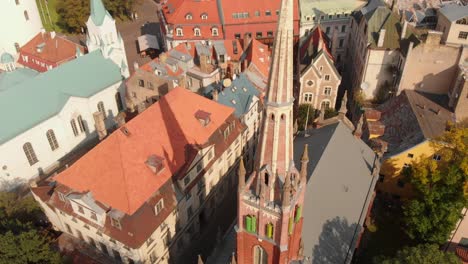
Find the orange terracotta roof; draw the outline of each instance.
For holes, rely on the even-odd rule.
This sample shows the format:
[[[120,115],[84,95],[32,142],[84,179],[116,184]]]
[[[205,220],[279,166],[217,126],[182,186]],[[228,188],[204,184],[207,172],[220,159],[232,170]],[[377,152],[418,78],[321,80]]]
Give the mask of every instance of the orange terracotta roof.
[[[313,49],[315,53],[320,50],[323,50],[329,57],[333,61],[334,59],[329,48],[330,39],[329,41],[329,39],[321,29],[318,25],[313,30],[308,36],[300,48],[300,58],[304,58],[306,55],[309,46],[313,44]],[[321,45],[321,47],[318,46]]]
[[[210,100],[182,88],[175,88],[153,105],[125,125],[128,132],[126,136],[120,128],[110,135],[73,165],[55,177],[58,182],[80,192],[91,191],[96,200],[131,215],[157,190],[186,163],[186,145],[202,145],[207,142],[210,137],[226,120],[233,113],[233,109]],[[163,158],[164,169],[156,175],[145,163],[150,155],[156,155]],[[211,113],[209,124],[204,127],[195,117],[195,113],[200,110]]]
[[[169,0],[165,5],[164,3],[162,10],[166,19],[169,24],[220,24],[220,20],[219,18],[217,4],[216,0],[202,0],[204,1],[196,0]],[[192,19],[186,19],[187,14],[191,14]],[[207,14],[207,19],[202,19],[202,14]]]
[[[20,49],[20,53],[25,54],[32,55],[45,61],[52,63],[58,63],[72,59],[76,57],[76,51],[77,47],[84,53],[85,48],[62,37],[58,36],[53,37],[52,39],[50,31],[45,33],[39,33],[22,47]],[[38,50],[38,45],[43,45],[41,53]],[[21,63],[21,58],[19,62]]]
[[[268,47],[268,46],[264,44],[257,40],[252,40],[251,51],[249,58],[254,65],[255,65],[258,70],[263,76],[263,77],[268,78],[270,65],[271,64],[270,59],[271,52]]]
[[[244,1],[237,1],[232,0],[228,1],[222,1],[222,8],[224,15],[224,20],[225,24],[240,24],[273,22],[276,23],[279,18],[275,11],[280,10],[281,0],[266,0]],[[294,20],[299,20],[298,1],[294,0],[294,9],[293,14]],[[248,18],[234,18],[232,13],[243,13],[245,12],[249,12]],[[271,13],[271,16],[266,16],[265,13],[268,9]],[[256,15],[257,10],[261,14],[257,17]]]
[[[238,61],[239,61],[244,51],[241,43],[238,39],[234,39],[236,40],[226,40],[224,41],[224,45],[229,57],[231,57],[231,60]],[[234,54],[234,51],[233,42],[237,43],[237,50],[238,50],[237,54]]]

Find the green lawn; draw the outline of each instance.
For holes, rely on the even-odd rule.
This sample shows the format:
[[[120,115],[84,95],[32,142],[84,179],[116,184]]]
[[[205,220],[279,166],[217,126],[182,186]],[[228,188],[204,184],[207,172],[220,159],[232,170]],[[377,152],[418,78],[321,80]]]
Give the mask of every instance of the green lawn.
[[[56,5],[59,0],[36,0],[36,1],[39,11],[44,28],[48,31],[53,31],[62,32],[62,31],[57,25],[58,19],[59,17],[56,11]]]
[[[405,234],[401,226],[401,210],[389,210],[386,208],[381,208],[376,210],[375,211],[375,224],[378,229],[374,232],[366,231],[362,239],[360,247],[360,253],[356,263],[361,264],[371,264],[374,257],[381,255],[390,256],[394,256],[397,251],[405,246],[411,246],[413,243],[411,239]]]

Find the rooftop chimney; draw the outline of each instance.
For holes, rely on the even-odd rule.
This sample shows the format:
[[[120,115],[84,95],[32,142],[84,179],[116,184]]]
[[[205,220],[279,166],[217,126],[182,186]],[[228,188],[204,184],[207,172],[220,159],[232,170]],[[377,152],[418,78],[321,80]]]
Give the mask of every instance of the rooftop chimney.
[[[202,126],[206,127],[210,122],[211,121],[210,118],[211,113],[206,112],[202,110],[198,110],[195,114],[195,116],[198,120]]]
[[[120,112],[114,119],[116,122],[119,128],[120,127],[121,127],[125,125],[126,121],[125,122],[126,116],[125,112]]]
[[[153,172],[153,173],[157,174],[163,170],[164,169],[164,165],[163,164],[164,158],[161,157],[153,154],[148,157],[146,162],[145,163]]]
[[[98,134],[100,140],[104,139],[107,135],[107,132],[104,120],[104,114],[99,111],[98,111],[94,113],[93,116],[95,123],[95,128]]]
[[[216,89],[215,88],[212,94],[212,96],[214,101],[218,101],[218,95],[219,97],[218,92],[218,90]]]
[[[386,31],[385,29],[381,29],[379,35],[377,46],[378,47],[383,47],[385,36]]]

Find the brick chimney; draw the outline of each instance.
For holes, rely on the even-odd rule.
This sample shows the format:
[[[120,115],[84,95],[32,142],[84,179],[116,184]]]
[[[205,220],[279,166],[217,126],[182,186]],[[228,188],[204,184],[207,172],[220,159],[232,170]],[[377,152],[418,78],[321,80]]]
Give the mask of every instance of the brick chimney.
[[[93,116],[95,123],[95,128],[99,137],[99,141],[100,140],[104,139],[107,135],[107,132],[104,120],[104,114],[99,111],[98,111],[94,113]]]
[[[125,112],[120,112],[114,119],[116,122],[118,127],[121,127],[125,125],[126,121],[125,122],[126,116]]]
[[[378,37],[377,47],[383,47],[383,45],[384,43],[386,30],[385,29],[381,29],[379,33],[379,39]]]

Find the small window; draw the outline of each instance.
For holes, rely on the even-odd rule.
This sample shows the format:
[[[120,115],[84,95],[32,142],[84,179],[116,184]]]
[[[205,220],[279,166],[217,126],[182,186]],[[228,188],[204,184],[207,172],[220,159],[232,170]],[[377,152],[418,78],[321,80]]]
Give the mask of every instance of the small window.
[[[23,150],[27,158],[30,165],[33,165],[38,162],[38,160],[34,150],[31,144],[31,143],[28,142],[23,145]]]
[[[51,150],[53,151],[57,149],[58,149],[59,146],[54,132],[52,129],[51,129],[46,132],[46,136],[48,140]]]
[[[247,215],[245,218],[245,229],[249,232],[254,233],[256,232],[256,228],[257,220],[255,216]]]
[[[273,37],[273,31],[267,31],[267,37]]]
[[[468,32],[460,31],[458,37],[458,39],[467,39],[468,37]]]
[[[320,16],[320,20],[324,20],[326,18],[323,16],[324,15]]]
[[[121,226],[120,220],[116,218],[111,217],[111,225],[119,229],[123,228]]]
[[[238,33],[234,34],[234,36],[235,39],[240,39],[241,37],[242,36]]]
[[[311,80],[309,80],[306,82],[307,86],[313,86],[314,82]]]
[[[187,186],[190,182],[190,177],[186,176],[184,179],[184,185]]]
[[[309,103],[311,103],[313,99],[313,94],[311,93],[305,93],[304,96],[304,102]]]
[[[328,19],[332,19],[333,17],[333,15],[328,15]]]
[[[78,212],[82,214],[84,214],[84,210],[82,206],[78,206]]]
[[[140,87],[145,87],[145,84],[144,80],[140,79],[138,81]]]
[[[254,12],[254,15],[257,17],[261,16],[260,15],[260,10],[259,12],[258,10]]]
[[[342,25],[341,30],[342,33],[346,32],[346,25]]]
[[[27,11],[25,9],[24,14],[24,16],[26,21],[29,21],[29,16]]]
[[[273,238],[273,225],[272,223],[268,223],[266,226],[265,232],[266,230],[266,236],[271,239]]]
[[[200,162],[197,164],[196,171],[198,173],[203,169],[203,165],[202,162]]]
[[[201,33],[200,28],[196,27],[198,28],[194,28],[194,35],[197,36],[201,36]]]
[[[323,101],[321,104],[321,110],[322,108],[325,109],[329,109],[330,107],[330,102],[328,101]]]
[[[339,48],[342,48],[344,44],[344,39],[340,39],[339,42]]]
[[[75,120],[76,119],[72,119],[70,122],[71,127],[74,135],[75,137],[79,135],[79,134]]]
[[[326,80],[324,81],[329,81],[330,79],[330,75],[326,74],[328,75],[325,75],[324,79]]]
[[[440,161],[441,160],[441,156],[436,154],[434,155],[433,156],[433,160]]]
[[[203,20],[207,20],[208,16],[206,13],[204,13],[201,15],[201,19]]]
[[[409,158],[413,158],[414,156],[414,154],[410,153],[408,153],[407,156]]]
[[[324,92],[325,95],[331,95],[331,87],[325,87]]]
[[[82,133],[86,131],[86,129],[84,123],[84,122],[81,115],[77,117],[78,125],[80,129],[81,134]]]
[[[330,33],[331,28],[330,27],[326,27],[326,32],[325,32],[328,36]]]
[[[218,30],[215,26],[213,29],[212,27],[212,36],[218,36]]]
[[[265,12],[266,17],[267,16],[271,16],[271,12],[272,11],[268,10],[266,11]]]
[[[98,103],[97,107],[99,112],[101,112],[103,115],[105,119],[106,117],[106,111],[104,105],[104,104],[102,101]]]
[[[280,11],[278,10],[276,10],[276,15],[279,15]]]
[[[15,0],[16,5],[19,5],[20,3],[20,1],[19,0]]]
[[[95,212],[91,212],[91,216],[90,214],[91,219],[94,219],[92,220],[97,221],[97,216]]]
[[[176,36],[183,36],[183,29],[181,28],[176,28]]]
[[[262,32],[256,32],[256,38],[262,38]]]
[[[189,14],[186,14],[185,18],[187,19],[185,20],[192,20],[192,18],[193,18],[191,13],[187,13]]]
[[[157,215],[161,212],[164,207],[164,200],[162,199],[160,200],[159,200],[155,207],[155,214]]]

